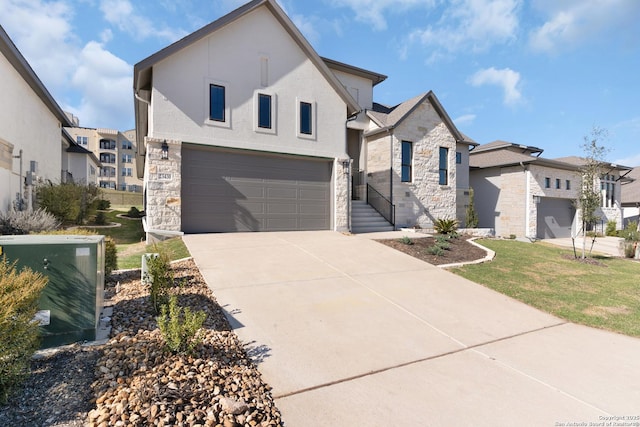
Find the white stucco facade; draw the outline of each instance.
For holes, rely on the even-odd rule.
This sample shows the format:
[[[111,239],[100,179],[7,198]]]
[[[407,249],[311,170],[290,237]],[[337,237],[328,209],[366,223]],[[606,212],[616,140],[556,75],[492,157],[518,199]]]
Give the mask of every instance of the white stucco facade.
[[[32,188],[23,186],[24,178],[31,167],[31,161],[36,162],[35,175],[44,180],[50,180],[55,183],[60,181],[62,168],[62,150],[61,121],[34,91],[24,78],[8,60],[4,55],[0,54],[0,91],[2,98],[0,105],[0,148],[2,160],[0,164],[0,210],[6,211],[16,199],[16,194],[20,192],[29,199]],[[20,174],[20,166],[22,162],[22,180]]]

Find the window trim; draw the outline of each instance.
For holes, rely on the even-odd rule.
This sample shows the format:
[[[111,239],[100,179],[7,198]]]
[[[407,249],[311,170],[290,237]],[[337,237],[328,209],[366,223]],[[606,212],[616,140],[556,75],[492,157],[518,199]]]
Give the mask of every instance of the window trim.
[[[316,139],[317,129],[317,104],[316,102],[301,98],[296,98],[296,135],[298,138],[314,140]],[[302,124],[301,109],[303,103],[305,104],[309,104],[311,108],[311,118],[310,116],[311,133],[303,133],[301,128]]]
[[[206,78],[205,77],[204,86],[204,117],[204,124],[217,127],[231,128],[231,114],[229,98],[229,85],[227,82]],[[211,86],[218,86],[224,88],[224,106],[223,110],[224,118],[222,121],[211,118],[211,110],[210,112],[211,104]]]
[[[440,186],[449,186],[449,176],[448,178],[449,170],[449,148],[440,146],[439,149],[439,177],[438,181]],[[441,167],[443,166],[442,158],[443,150],[446,155],[445,168]],[[444,177],[444,183],[442,182]],[[444,175],[442,174],[444,170]]]
[[[259,90],[254,92],[254,131],[256,132],[270,134],[277,134],[277,99],[276,94],[270,91]],[[260,99],[261,95],[268,96],[270,97],[270,104],[271,112],[270,116],[271,126],[270,128],[260,127]]]
[[[413,183],[413,142],[404,140],[401,140],[401,168],[400,172],[401,182],[406,183]],[[404,160],[405,148],[408,144],[409,150],[409,163],[405,164]],[[408,167],[408,176],[406,180],[405,178],[404,171]]]

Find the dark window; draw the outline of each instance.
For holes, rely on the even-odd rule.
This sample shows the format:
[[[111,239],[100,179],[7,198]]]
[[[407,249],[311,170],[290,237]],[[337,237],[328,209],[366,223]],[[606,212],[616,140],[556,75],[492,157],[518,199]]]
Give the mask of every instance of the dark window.
[[[401,152],[401,182],[412,182],[412,143],[407,141],[402,141]]]
[[[439,152],[439,185],[448,185],[448,148],[440,147]]]
[[[462,162],[462,153],[460,152],[456,152],[456,164],[461,164]]]
[[[100,149],[115,150],[116,148],[116,142],[113,140],[105,139],[101,139],[99,143],[100,147]]]
[[[220,85],[210,84],[210,109],[209,116],[210,120],[225,122],[225,87]]]
[[[300,134],[312,135],[312,103],[300,102]]]
[[[566,180],[566,190],[570,190],[571,188],[571,182],[570,180]]]
[[[561,181],[560,179],[556,179],[555,186],[556,189],[560,189],[561,187]]]
[[[271,96],[264,94],[258,94],[258,126],[261,128],[272,129],[271,108]]]
[[[550,178],[546,177],[545,180],[545,188],[550,188],[551,186],[550,182]]]

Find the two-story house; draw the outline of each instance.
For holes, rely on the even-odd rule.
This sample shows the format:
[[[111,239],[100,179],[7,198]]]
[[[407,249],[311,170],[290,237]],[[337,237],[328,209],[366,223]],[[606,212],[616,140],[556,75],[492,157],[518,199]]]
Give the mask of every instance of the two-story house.
[[[328,229],[346,231],[354,228],[354,199],[367,200],[389,220],[388,226],[430,226],[437,217],[455,218],[464,208],[468,194],[468,147],[475,144],[457,130],[432,91],[391,108],[373,102],[373,87],[386,79],[384,75],[320,57],[274,0],[254,0],[134,65],[134,88],[139,175],[144,178],[147,231],[160,235],[170,232],[203,232],[305,230]]]

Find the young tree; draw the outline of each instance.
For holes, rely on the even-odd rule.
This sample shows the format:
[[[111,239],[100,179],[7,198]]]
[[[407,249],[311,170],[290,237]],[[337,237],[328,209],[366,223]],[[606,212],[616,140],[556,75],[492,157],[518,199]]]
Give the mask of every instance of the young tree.
[[[608,130],[594,126],[589,135],[584,137],[584,142],[581,146],[584,154],[584,162],[581,168],[582,185],[580,187],[578,197],[575,202],[576,208],[580,210],[581,214],[582,236],[582,249],[581,258],[586,259],[586,251],[587,229],[592,226],[600,219],[596,213],[601,204],[600,180],[603,170],[604,158],[610,150],[601,144],[608,138]],[[591,244],[591,248],[595,242],[596,236],[594,232]],[[575,248],[575,237],[574,240],[574,254],[576,253]]]

